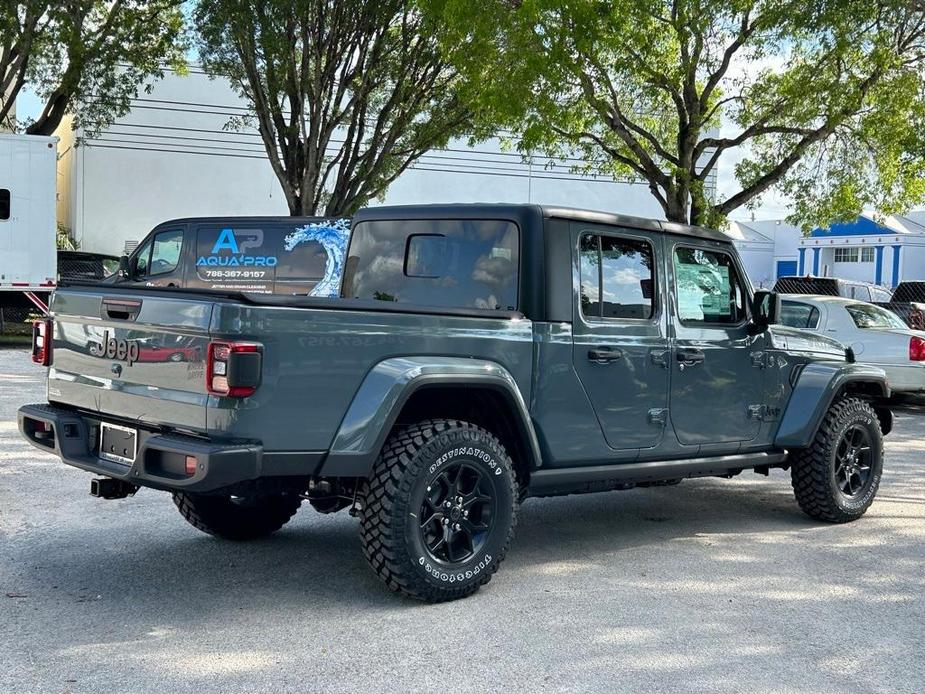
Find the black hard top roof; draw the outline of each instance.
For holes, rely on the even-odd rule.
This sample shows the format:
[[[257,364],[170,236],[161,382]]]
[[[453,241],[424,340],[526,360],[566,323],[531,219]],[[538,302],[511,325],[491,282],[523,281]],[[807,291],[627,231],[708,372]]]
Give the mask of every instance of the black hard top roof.
[[[711,229],[660,220],[583,209],[543,205],[498,203],[452,203],[444,204],[385,206],[362,208],[353,218],[353,222],[400,219],[429,219],[452,218],[474,219],[486,217],[508,219],[518,222],[530,217],[536,218],[561,219],[650,230],[729,243],[732,239],[721,232]]]
[[[155,228],[171,225],[192,223],[207,224],[232,222],[239,223],[262,223],[273,222],[288,223],[313,222],[336,219],[346,219],[350,217],[330,216],[231,216],[184,217],[171,219],[158,223]]]
[[[444,203],[366,207],[360,210],[351,218],[354,222],[378,220],[459,218],[474,219],[486,217],[507,219],[521,223],[529,218],[560,219],[649,230],[730,243],[732,239],[718,230],[648,218],[575,208],[530,204],[496,203]],[[224,223],[302,223],[347,218],[334,216],[209,216],[176,218],[158,224],[156,228],[174,224],[196,223],[201,224]]]

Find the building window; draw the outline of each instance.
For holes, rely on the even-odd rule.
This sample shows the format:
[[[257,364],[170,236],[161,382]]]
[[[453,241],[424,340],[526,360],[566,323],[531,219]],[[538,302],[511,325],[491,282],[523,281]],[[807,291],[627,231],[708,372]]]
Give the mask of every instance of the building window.
[[[834,263],[857,263],[859,259],[859,249],[855,247],[856,248],[836,248],[834,255]]]
[[[875,249],[872,247],[862,247],[861,250],[861,263],[870,263],[874,262],[875,254]]]
[[[10,219],[11,213],[11,195],[9,189],[0,189],[0,220],[6,220]]]

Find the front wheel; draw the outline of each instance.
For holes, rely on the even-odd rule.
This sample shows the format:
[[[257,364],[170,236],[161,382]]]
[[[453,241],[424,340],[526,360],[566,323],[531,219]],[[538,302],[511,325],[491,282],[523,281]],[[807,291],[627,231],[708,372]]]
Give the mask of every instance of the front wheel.
[[[174,492],[173,500],[184,519],[202,532],[225,539],[238,541],[255,539],[269,535],[278,530],[290,520],[301,504],[301,497],[293,494],[276,494],[237,496],[195,494],[184,492]]]
[[[361,536],[364,552],[372,567],[391,590],[428,602],[440,602],[469,596],[490,580],[504,558],[513,535],[516,518],[518,491],[510,457],[497,437],[472,423],[452,420],[427,420],[397,431],[389,438],[359,496],[364,500],[361,515]]]
[[[795,452],[792,457],[791,478],[796,498],[803,511],[813,518],[830,522],[841,523],[855,520],[863,515],[872,503],[878,490],[883,468],[883,438],[878,418],[872,407],[865,401],[852,397],[845,397],[835,402],[826,414],[812,444],[807,448]]]

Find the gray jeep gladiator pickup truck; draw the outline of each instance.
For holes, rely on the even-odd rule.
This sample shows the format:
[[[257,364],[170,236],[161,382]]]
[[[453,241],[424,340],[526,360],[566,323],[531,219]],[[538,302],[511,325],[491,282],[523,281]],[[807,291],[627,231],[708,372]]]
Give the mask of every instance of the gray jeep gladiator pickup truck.
[[[47,402],[19,409],[20,431],[32,444],[96,475],[90,492],[102,498],[124,498],[143,486],[170,492],[184,519],[206,533],[232,540],[253,539],[279,530],[305,501],[324,514],[347,508],[359,518],[362,549],[376,573],[393,590],[431,602],[473,594],[497,570],[511,543],[519,504],[524,498],[675,483],[685,478],[789,469],[798,504],[813,518],[836,523],[858,519],[872,503],[881,478],[883,434],[890,432],[889,387],[883,371],[854,362],[853,353],[823,336],[773,325],[780,300],[771,292],[753,292],[730,239],[716,231],[611,214],[526,205],[440,205],[363,209],[353,220],[339,298],[328,299],[115,286],[72,286],[54,292],[49,320],[36,324],[32,358],[48,366]],[[183,360],[163,360],[158,345],[184,345]]]

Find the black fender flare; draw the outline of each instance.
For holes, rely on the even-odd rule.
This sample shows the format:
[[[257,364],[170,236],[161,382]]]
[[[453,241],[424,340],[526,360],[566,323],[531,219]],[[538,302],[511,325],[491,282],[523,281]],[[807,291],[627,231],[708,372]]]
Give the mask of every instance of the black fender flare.
[[[775,446],[782,448],[803,448],[810,445],[826,413],[836,398],[846,391],[856,390],[870,396],[876,400],[883,401],[889,398],[891,393],[885,372],[881,368],[857,363],[818,362],[808,364],[801,370],[784,412],[775,439]],[[875,409],[889,412],[888,408],[878,404]],[[888,418],[888,426],[892,426],[892,413]]]
[[[462,386],[494,389],[501,393],[512,408],[524,447],[531,459],[526,461],[531,468],[541,465],[540,445],[525,400],[513,376],[502,365],[489,360],[454,357],[392,357],[380,362],[368,372],[350,404],[318,473],[326,477],[367,477],[389,433],[407,401],[416,392],[425,387]]]

